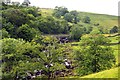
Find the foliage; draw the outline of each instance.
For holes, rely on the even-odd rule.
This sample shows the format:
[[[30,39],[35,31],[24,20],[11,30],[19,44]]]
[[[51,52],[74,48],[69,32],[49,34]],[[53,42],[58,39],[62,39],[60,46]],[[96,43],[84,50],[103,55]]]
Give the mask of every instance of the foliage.
[[[89,33],[92,34],[101,34],[100,30],[97,28],[93,28],[91,32]]]
[[[83,22],[86,23],[90,23],[91,20],[90,17],[87,16],[83,18]]]
[[[78,16],[78,12],[76,11],[72,11],[68,13],[67,13],[64,15],[64,19],[68,21],[69,22],[71,22],[77,24],[78,21],[79,23],[80,18]]]
[[[111,68],[114,64],[115,62],[114,55],[116,56],[116,60],[118,61],[117,50],[118,52],[117,45],[110,46],[114,49],[114,54],[111,48],[106,45],[108,45],[110,41],[105,37],[101,35],[97,35],[100,33],[108,33],[109,31],[113,32],[115,31],[116,33],[118,26],[115,30],[111,30],[113,29],[112,27],[116,24],[117,17],[113,16],[95,14],[82,12],[72,11],[68,11],[68,9],[64,7],[57,7],[53,10],[54,9],[44,9],[33,7],[27,7],[3,4],[2,7],[0,6],[2,10],[0,12],[4,15],[0,17],[0,21],[2,21],[2,30],[0,30],[0,35],[3,34],[2,38],[4,39],[0,40],[0,44],[3,43],[2,46],[3,49],[2,52],[3,59],[0,62],[3,61],[2,65],[3,79],[6,80],[15,79],[18,75],[22,80],[26,75],[27,77],[26,72],[30,72],[34,73],[34,70],[43,70],[47,72],[47,76],[46,74],[39,77],[52,77],[51,74],[54,74],[56,70],[66,70],[65,66],[63,66],[63,60],[66,58],[72,61],[72,65],[74,65],[78,67],[77,69],[76,67],[72,70],[74,74],[76,70],[80,75],[84,75],[95,72],[99,72],[99,71]],[[61,34],[65,35],[69,35],[70,34],[73,41],[81,39],[81,41],[79,42],[71,42],[71,43],[59,44],[57,39],[52,37],[48,37],[52,35],[51,34],[56,36]],[[112,43],[117,41],[118,42],[116,38],[108,37],[112,40],[111,44]],[[72,54],[72,50],[71,48],[72,46],[75,51],[76,55]],[[46,68],[45,62],[48,65],[53,64],[53,66],[49,67]],[[80,37],[85,34],[89,34],[90,33],[91,34],[86,36]],[[72,43],[74,45],[73,46],[69,45]],[[80,46],[75,46],[78,45],[80,42]],[[46,36],[46,34],[49,35],[49,36]],[[18,39],[18,38],[22,38],[23,39]],[[76,62],[75,64],[73,63]]]
[[[118,28],[119,27],[115,26],[110,30],[110,33],[117,33],[118,32]]]
[[[33,66],[29,64],[34,63],[34,65],[39,65],[40,68],[42,66],[36,62],[36,61],[39,56],[39,49],[41,49],[41,46],[39,45],[35,45],[28,42],[26,42],[22,40],[18,40],[11,38],[5,38],[1,40],[0,39],[0,44],[2,41],[2,58],[3,64],[2,62],[3,67],[2,71],[4,76],[4,74],[11,74],[11,77],[15,77],[16,73],[15,75],[16,72],[21,73],[23,73],[23,71],[25,76],[25,70],[26,71],[33,70],[39,68],[36,66],[33,68]]]
[[[78,71],[79,75],[84,75],[92,73],[102,71],[100,70],[110,69],[115,63],[115,56],[113,55],[113,51],[110,47],[106,46],[101,46],[104,44],[109,42],[110,41],[103,36],[98,34],[96,35],[90,35],[82,36],[80,43],[80,45],[81,49],[79,50],[77,50],[75,51],[78,62]]]
[[[2,13],[3,17],[8,21],[6,22],[11,22],[13,24],[17,26],[22,26],[20,25],[27,23],[25,22],[29,21],[27,17],[27,14],[26,14],[19,9],[15,9],[11,8],[9,9],[8,9],[2,12],[4,13]],[[13,16],[13,14],[14,14],[14,15]]]
[[[36,33],[36,32],[34,28],[31,28],[26,24],[21,26],[17,29],[17,34],[18,38],[21,38],[27,41],[30,41],[35,37]]]
[[[38,25],[38,29],[42,32],[46,34],[53,34],[66,33],[68,32],[68,27],[67,29],[68,25],[67,22],[63,21],[65,20],[59,21],[61,20],[55,20],[52,16],[48,16],[46,17],[43,19],[44,18],[39,19],[39,22],[37,22],[39,26]]]
[[[14,33],[15,35],[15,29],[13,24],[9,22],[8,23],[4,20],[6,19],[3,19],[2,24],[2,28],[8,32],[8,33],[11,37],[15,37]]]
[[[74,40],[79,40],[83,33],[84,34],[86,32],[86,28],[82,26],[78,25],[74,25],[71,29],[70,35],[71,33],[71,38]]]
[[[68,21],[68,22],[72,22],[74,16],[69,13],[67,13],[64,15],[64,19]]]
[[[93,29],[93,27],[91,26],[87,26],[86,29],[86,34],[89,34]]]
[[[53,74],[56,70],[60,70],[65,69],[65,68],[64,64],[62,64],[65,57],[64,56],[63,51],[65,51],[65,48],[61,45],[57,43],[57,40],[51,37],[46,37],[42,40],[43,42],[43,44],[42,45],[35,43],[37,42],[32,43],[34,42],[29,43],[31,42],[26,42],[23,40],[19,39],[19,40],[11,38],[5,38],[1,40],[0,39],[0,44],[2,41],[2,58],[3,56],[2,61],[3,61],[2,65],[3,67],[2,69],[3,75],[3,79],[6,79],[7,77],[11,79],[16,78],[16,76],[17,76],[22,79],[24,77],[26,77],[26,72],[34,72],[34,70],[41,70],[41,69],[46,71],[48,75],[45,74],[45,76],[49,77],[53,77],[50,75]],[[54,65],[50,67],[49,66],[50,64]],[[49,67],[46,67],[47,66]],[[53,73],[50,73],[51,72]]]
[[[61,18],[61,16],[63,16],[67,13],[69,12],[67,8],[65,7],[60,7],[56,6],[54,10],[54,11],[53,15],[56,17]]]

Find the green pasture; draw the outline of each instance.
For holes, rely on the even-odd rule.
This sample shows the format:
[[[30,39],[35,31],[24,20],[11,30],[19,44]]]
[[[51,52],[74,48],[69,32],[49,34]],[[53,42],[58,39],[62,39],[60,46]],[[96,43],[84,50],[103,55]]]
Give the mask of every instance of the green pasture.
[[[103,71],[96,73],[85,76],[81,77],[82,78],[118,78],[118,70],[120,70],[120,67],[116,67],[118,68],[115,68]]]

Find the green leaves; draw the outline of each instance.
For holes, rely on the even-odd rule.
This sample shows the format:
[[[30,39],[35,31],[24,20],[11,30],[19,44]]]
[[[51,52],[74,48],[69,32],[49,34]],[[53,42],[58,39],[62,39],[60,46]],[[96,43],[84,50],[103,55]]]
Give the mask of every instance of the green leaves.
[[[74,25],[71,29],[70,35],[71,33],[71,38],[75,40],[79,40],[83,33],[84,35],[85,31],[85,27],[83,27],[79,25]]]
[[[17,26],[20,26],[28,21],[27,16],[27,14],[26,14],[19,9],[12,9],[14,8],[10,9],[12,8],[8,9],[3,12],[3,17],[8,21],[6,22],[11,22],[13,24]]]
[[[30,41],[35,37],[36,33],[35,29],[34,28],[30,28],[27,24],[20,26],[17,31],[17,34],[18,38],[21,38],[27,41]]]
[[[81,75],[89,74],[90,73],[99,72],[99,71],[111,68],[115,63],[115,57],[113,53],[113,51],[110,47],[106,46],[103,45],[110,42],[109,41],[109,40],[103,36],[98,34],[99,35],[88,35],[82,36],[82,37],[80,41],[80,47],[82,48],[77,51],[75,51],[76,55],[76,59],[78,60],[79,66],[79,72],[77,72]]]
[[[40,51],[41,45],[39,44],[35,44],[28,42],[26,42],[20,39],[19,40],[11,38],[5,38],[1,40],[0,39],[0,43],[2,43],[2,57],[3,63],[1,64],[7,64],[5,65],[4,65],[3,70],[2,68],[3,72],[10,71],[8,72],[12,73],[16,72],[14,71],[16,67],[18,70],[22,70],[21,71],[18,72],[20,73],[25,70],[26,71],[28,70],[32,70],[40,68],[40,66],[38,67],[39,66],[35,66],[33,69],[33,64],[36,65],[43,65],[39,62],[42,62],[38,60],[40,52],[39,49]],[[21,69],[25,69],[23,70]]]

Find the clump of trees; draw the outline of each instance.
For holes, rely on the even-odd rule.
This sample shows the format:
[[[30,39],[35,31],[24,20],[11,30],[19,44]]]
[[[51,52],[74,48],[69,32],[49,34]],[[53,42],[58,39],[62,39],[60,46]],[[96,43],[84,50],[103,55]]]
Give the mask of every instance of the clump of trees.
[[[75,28],[74,25],[75,25],[79,26],[78,22],[80,22],[80,19],[79,12],[75,11],[68,11],[68,9],[64,7],[55,7],[53,14],[54,15],[47,16],[43,16],[39,10],[39,8],[33,7],[28,7],[18,6],[20,7],[13,5],[3,5],[2,8],[2,14],[3,12],[2,20],[2,24],[4,32],[8,33],[10,38],[21,38],[27,41],[30,41],[34,39],[36,35],[37,37],[39,33],[40,34],[69,34],[73,37],[70,37],[75,40],[79,40],[79,38],[83,33],[87,33],[87,34],[91,32],[91,28],[88,28],[83,25],[84,27],[84,29],[80,29],[82,28],[80,27]],[[90,23],[90,18],[85,16],[84,23]],[[79,32],[80,30],[80,34]],[[75,30],[76,29],[78,30]]]
[[[71,39],[75,40],[79,40],[82,35],[86,33],[86,28],[80,25],[73,25],[75,26],[71,28],[71,33],[70,31]]]
[[[65,15],[65,14],[69,12],[67,8],[65,7],[60,7],[56,6],[54,10],[54,11],[53,15],[58,18],[60,18]]]
[[[42,40],[43,43],[41,44],[34,42],[27,42],[21,39],[7,38],[3,38],[5,39],[0,40],[0,43],[2,43],[2,61],[2,76],[3,80],[10,79],[27,79],[28,76],[30,76],[26,74],[30,72],[33,73],[34,73],[35,70],[40,70],[44,71],[44,73],[43,75],[39,74],[41,77],[50,79],[55,77],[57,69],[58,70],[66,70],[64,63],[64,59],[66,59],[65,52],[67,48],[64,48],[64,45],[58,44],[56,39],[52,37],[45,37]],[[37,77],[38,76],[34,77],[37,78]],[[33,74],[31,77],[32,78]]]
[[[75,51],[76,55],[76,59],[78,63],[77,73],[82,76],[83,75],[92,74],[90,73],[100,72],[98,71],[109,69],[114,66],[115,62],[116,62],[115,57],[113,53],[113,51],[111,47],[107,46],[102,46],[109,43],[110,42],[107,38],[102,35],[98,34],[94,34],[96,35],[85,35],[81,37],[80,44],[80,49]]]
[[[3,80],[13,79],[17,80],[21,79],[42,78],[49,78],[47,79],[53,78],[60,75],[65,76],[71,75],[75,69],[80,76],[92,73],[111,68],[114,64],[115,62],[115,58],[113,54],[111,53],[113,52],[111,48],[105,45],[109,43],[109,42],[110,41],[103,36],[99,34],[102,33],[101,28],[99,30],[99,26],[96,26],[96,28],[91,24],[91,20],[88,16],[81,19],[80,18],[79,12],[75,11],[68,11],[68,9],[64,7],[56,7],[54,10],[53,15],[43,16],[41,12],[40,13],[39,8],[33,7],[27,7],[12,5],[8,5],[4,4],[1,11],[3,15],[4,16],[0,17],[0,22],[2,18],[2,30],[0,30],[0,36],[2,33],[2,38],[0,41],[0,46],[2,42],[2,58],[0,62],[2,62],[2,76]],[[80,49],[73,51],[70,44],[63,43],[59,43],[58,39],[54,37],[50,37],[51,34],[69,34],[71,39],[74,41],[74,40],[79,41],[80,39]],[[111,33],[114,33],[118,31],[118,28],[114,27],[111,29]],[[46,36],[45,37],[46,34],[50,34]],[[89,35],[84,35],[86,34],[91,34]]]
[[[89,18],[91,17],[86,16],[83,18],[83,22],[89,24],[90,24],[91,19]]]
[[[56,6],[54,10],[53,16],[57,17],[58,18],[64,18],[66,21],[77,24],[77,22],[81,21],[80,20],[79,16],[78,15],[79,13],[78,12],[74,10],[75,11],[67,11],[69,10],[65,7],[60,7]]]

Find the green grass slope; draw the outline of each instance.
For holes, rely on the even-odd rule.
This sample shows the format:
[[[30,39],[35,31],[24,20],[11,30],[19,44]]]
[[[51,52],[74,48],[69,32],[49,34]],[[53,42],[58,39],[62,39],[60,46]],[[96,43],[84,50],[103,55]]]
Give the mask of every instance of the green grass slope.
[[[79,16],[84,17],[85,16],[89,16],[91,19],[91,23],[95,24],[99,23],[100,25],[101,26],[102,26],[107,29],[108,28],[109,29],[113,27],[113,26],[117,26],[118,24],[118,18],[119,17],[110,15],[102,14],[98,14],[86,12],[80,12]]]
[[[110,30],[113,26],[117,26],[118,24],[118,17],[116,16],[103,14],[99,14],[87,12],[81,12],[80,11],[79,16],[81,19],[85,17],[85,16],[89,16],[91,20],[91,24],[95,24],[99,23],[99,25],[105,29],[109,29]],[[42,13],[42,15],[46,16],[50,15],[48,16],[52,15],[52,14],[54,10],[49,8],[48,9],[42,8],[40,10]],[[79,11],[78,10],[78,12],[79,12]],[[81,23],[81,22],[80,21],[80,23]],[[87,24],[86,23],[86,25],[87,25]]]
[[[114,68],[113,69],[107,70],[100,72],[92,74],[86,76],[80,77],[83,78],[118,78],[118,69],[120,70],[120,67],[116,67],[118,68]]]

